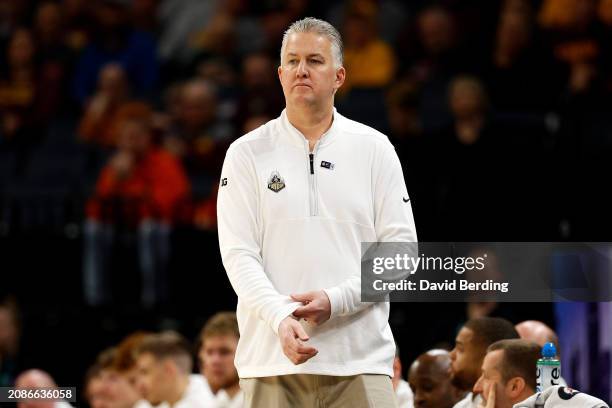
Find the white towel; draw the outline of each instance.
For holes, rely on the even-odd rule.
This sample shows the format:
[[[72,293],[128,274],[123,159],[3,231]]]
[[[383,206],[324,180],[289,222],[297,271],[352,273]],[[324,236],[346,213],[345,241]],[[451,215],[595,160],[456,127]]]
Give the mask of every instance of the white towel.
[[[541,393],[534,394],[523,402],[514,405],[514,408],[536,408],[535,402],[540,394],[540,401],[544,403],[544,408],[610,408],[607,404],[601,400],[589,395],[567,387],[559,386],[555,386],[547,389]]]

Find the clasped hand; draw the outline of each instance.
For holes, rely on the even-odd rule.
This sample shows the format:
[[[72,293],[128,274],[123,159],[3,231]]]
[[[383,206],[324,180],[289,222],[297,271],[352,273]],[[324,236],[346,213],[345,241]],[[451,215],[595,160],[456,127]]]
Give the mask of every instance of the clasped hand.
[[[303,319],[307,322],[314,325],[320,325],[329,319],[331,314],[331,303],[326,293],[322,290],[291,295],[292,300],[302,303],[292,314],[281,321],[278,332],[279,338],[284,354],[296,365],[304,362],[317,355],[318,350],[313,347],[307,346],[304,342],[308,341],[309,337],[299,321],[299,319]]]

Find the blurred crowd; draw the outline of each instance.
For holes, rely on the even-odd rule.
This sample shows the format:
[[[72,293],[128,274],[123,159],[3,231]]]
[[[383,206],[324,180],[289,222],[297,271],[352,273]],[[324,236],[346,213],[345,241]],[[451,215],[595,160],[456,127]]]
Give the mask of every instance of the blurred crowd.
[[[108,259],[116,241],[126,231],[133,233],[143,285],[141,299],[143,305],[157,304],[167,298],[166,272],[171,254],[172,226],[180,225],[214,232],[218,177],[226,148],[234,139],[279,115],[285,102],[275,73],[282,33],[291,22],[304,15],[323,16],[343,33],[347,80],[337,97],[336,106],[345,115],[375,127],[390,136],[402,160],[421,240],[598,240],[606,236],[609,224],[604,216],[609,200],[603,193],[612,124],[607,115],[612,84],[609,53],[612,18],[612,2],[605,0],[567,0],[433,1],[357,0],[322,2],[294,1],[100,0],[28,1],[4,0],[0,2],[0,46],[3,50],[0,77],[0,232],[6,235],[19,228],[76,225],[83,237],[83,291],[88,304],[97,305],[109,302]]]

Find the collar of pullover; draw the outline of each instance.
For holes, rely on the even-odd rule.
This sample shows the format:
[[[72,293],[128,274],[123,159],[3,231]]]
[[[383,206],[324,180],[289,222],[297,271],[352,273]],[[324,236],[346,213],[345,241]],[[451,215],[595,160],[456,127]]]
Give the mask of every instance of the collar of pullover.
[[[281,138],[287,140],[289,143],[298,147],[304,147],[305,145],[308,151],[308,141],[302,133],[290,123],[287,116],[286,109],[284,109],[281,114],[280,118],[281,132]],[[341,115],[337,113],[335,106],[333,109],[333,119],[330,128],[322,135],[317,143],[317,148],[324,146],[332,141],[340,126]]]

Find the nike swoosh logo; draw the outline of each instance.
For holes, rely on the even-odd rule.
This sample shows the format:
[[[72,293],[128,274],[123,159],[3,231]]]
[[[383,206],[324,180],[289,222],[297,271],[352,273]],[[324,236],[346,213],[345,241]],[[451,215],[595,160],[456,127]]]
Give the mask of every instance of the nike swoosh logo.
[[[410,198],[405,199],[407,198],[402,198],[404,203],[406,203],[410,201]]]

